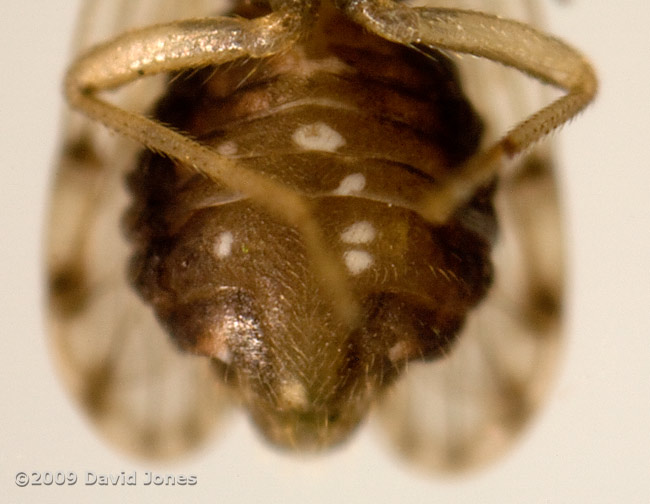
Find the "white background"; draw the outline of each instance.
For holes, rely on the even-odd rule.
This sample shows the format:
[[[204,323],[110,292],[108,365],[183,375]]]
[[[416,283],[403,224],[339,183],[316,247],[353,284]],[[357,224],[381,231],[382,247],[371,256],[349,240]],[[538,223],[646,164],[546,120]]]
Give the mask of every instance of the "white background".
[[[567,7],[555,7],[550,24],[554,32],[581,48],[594,62],[603,85],[597,103],[558,135],[570,255],[570,282],[566,353],[560,378],[551,402],[517,450],[491,468],[467,479],[443,480],[416,475],[390,458],[371,432],[365,431],[342,451],[309,461],[274,453],[255,438],[246,423],[238,419],[205,450],[170,467],[143,464],[124,458],[100,441],[62,391],[54,372],[43,327],[41,261],[42,221],[56,148],[58,119],[62,105],[59,90],[77,3],[71,0],[4,1],[0,9],[2,64],[0,92],[1,149],[0,218],[0,381],[1,393],[0,444],[0,497],[3,502],[70,502],[79,499],[96,502],[155,500],[159,502],[334,502],[544,502],[635,503],[650,502],[650,179],[650,3],[643,1],[575,0]],[[17,488],[13,478],[17,471],[63,471],[116,473],[137,470],[197,474],[196,487],[157,488],[39,487]]]

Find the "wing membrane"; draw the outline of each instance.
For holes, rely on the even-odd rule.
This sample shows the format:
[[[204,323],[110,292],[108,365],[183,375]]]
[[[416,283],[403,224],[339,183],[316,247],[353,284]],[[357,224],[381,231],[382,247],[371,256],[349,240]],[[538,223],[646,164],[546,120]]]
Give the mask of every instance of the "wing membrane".
[[[67,387],[104,434],[121,447],[138,455],[157,457],[171,456],[189,449],[208,435],[228,401],[227,393],[212,376],[206,360],[179,353],[144,303],[133,293],[125,275],[130,251],[120,229],[121,216],[128,203],[124,180],[125,173],[132,169],[138,154],[139,146],[74,113],[68,112],[64,118],[64,143],[56,174],[48,227],[49,321],[53,343]],[[84,5],[73,52],[78,53],[94,44],[131,28],[180,18],[207,15],[214,11],[215,2],[196,0],[180,2],[176,0],[88,0]],[[115,95],[114,100],[133,110],[144,111],[156,98],[161,89],[161,80],[147,79]]]

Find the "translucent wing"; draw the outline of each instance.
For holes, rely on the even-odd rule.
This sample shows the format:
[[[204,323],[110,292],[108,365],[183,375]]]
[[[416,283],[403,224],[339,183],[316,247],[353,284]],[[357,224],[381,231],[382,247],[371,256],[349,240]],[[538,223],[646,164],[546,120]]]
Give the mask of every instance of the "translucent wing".
[[[138,455],[162,457],[182,452],[197,444],[208,434],[227,402],[227,395],[211,375],[207,360],[181,354],[172,345],[150,311],[132,291],[126,277],[129,250],[120,229],[120,218],[128,202],[123,176],[133,165],[140,147],[69,111],[64,119],[64,142],[55,180],[48,231],[49,318],[50,332],[67,387],[104,434],[121,447]],[[139,0],[89,0],[85,3],[74,47],[75,53],[129,28],[178,18],[206,15],[214,11],[215,1]],[[134,110],[143,110],[156,98],[161,82],[148,78],[115,96],[115,100]]]
[[[507,168],[499,186],[496,202],[500,225],[499,238],[493,254],[495,281],[487,299],[471,314],[456,347],[447,357],[436,362],[411,364],[405,376],[386,395],[379,408],[379,417],[400,452],[413,462],[436,470],[449,471],[467,470],[490,461],[511,445],[543,400],[551,382],[560,346],[559,321],[562,290],[562,248],[557,196],[547,144],[538,147],[513,166]],[[505,132],[520,119],[549,101],[544,90],[508,69],[476,58],[457,58],[467,92],[486,122],[488,141]],[[435,2],[435,6],[455,7],[485,11],[528,22],[536,19],[534,2],[516,1],[459,0]]]

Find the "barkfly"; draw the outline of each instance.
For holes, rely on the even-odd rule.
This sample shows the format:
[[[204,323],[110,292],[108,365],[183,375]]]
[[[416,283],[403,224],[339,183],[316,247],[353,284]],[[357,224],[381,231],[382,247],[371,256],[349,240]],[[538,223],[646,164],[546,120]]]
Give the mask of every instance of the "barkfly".
[[[48,260],[51,333],[68,388],[104,434],[117,444],[140,455],[162,457],[177,454],[201,442],[231,402],[241,403],[267,441],[294,450],[320,450],[346,440],[371,410],[377,413],[398,451],[411,460],[440,470],[461,470],[486,462],[508,447],[543,399],[558,355],[562,275],[557,201],[549,156],[544,147],[528,148],[581,111],[594,97],[597,85],[591,66],[573,48],[522,23],[485,13],[486,3],[503,17],[517,7],[520,19],[530,20],[531,2],[432,2],[423,8],[387,0],[241,0],[215,14],[214,1],[142,0],[128,2],[88,1],[77,45],[80,53],[64,81],[67,99],[76,112],[70,115],[51,208]],[[559,89],[565,94],[545,106],[517,78],[521,73]]]

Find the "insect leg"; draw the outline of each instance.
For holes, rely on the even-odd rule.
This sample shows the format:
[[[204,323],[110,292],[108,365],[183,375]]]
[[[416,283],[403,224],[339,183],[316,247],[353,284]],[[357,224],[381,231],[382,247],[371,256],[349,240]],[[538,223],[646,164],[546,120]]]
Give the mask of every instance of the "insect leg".
[[[233,191],[247,195],[252,200],[299,230],[325,293],[329,295],[336,313],[343,322],[353,324],[358,312],[358,305],[349,288],[343,266],[329,253],[320,229],[312,214],[309,202],[294,191],[256,172],[243,168],[239,163],[152,119],[120,108],[98,97],[99,92],[116,88],[145,76],[223,63],[241,58],[261,58],[275,54],[289,47],[312,25],[316,6],[309,1],[293,0],[278,0],[272,3],[278,8],[269,15],[251,20],[228,18],[207,18],[159,25],[128,33],[92,50],[73,64],[66,77],[65,90],[69,103],[91,118],[155,151],[163,153],[195,169],[210,179],[220,182]]]
[[[534,78],[563,90],[566,94],[522,121],[496,143],[473,157],[420,203],[419,208],[424,217],[435,222],[443,221],[474,194],[477,188],[498,174],[499,162],[505,157],[514,157],[580,112],[591,102],[597,92],[597,82],[593,69],[581,54],[561,41],[538,31],[525,24],[482,13],[452,9],[410,8],[389,0],[337,0],[339,4],[353,20],[383,38],[405,45],[421,44],[435,48],[470,54],[495,61],[514,68]]]

